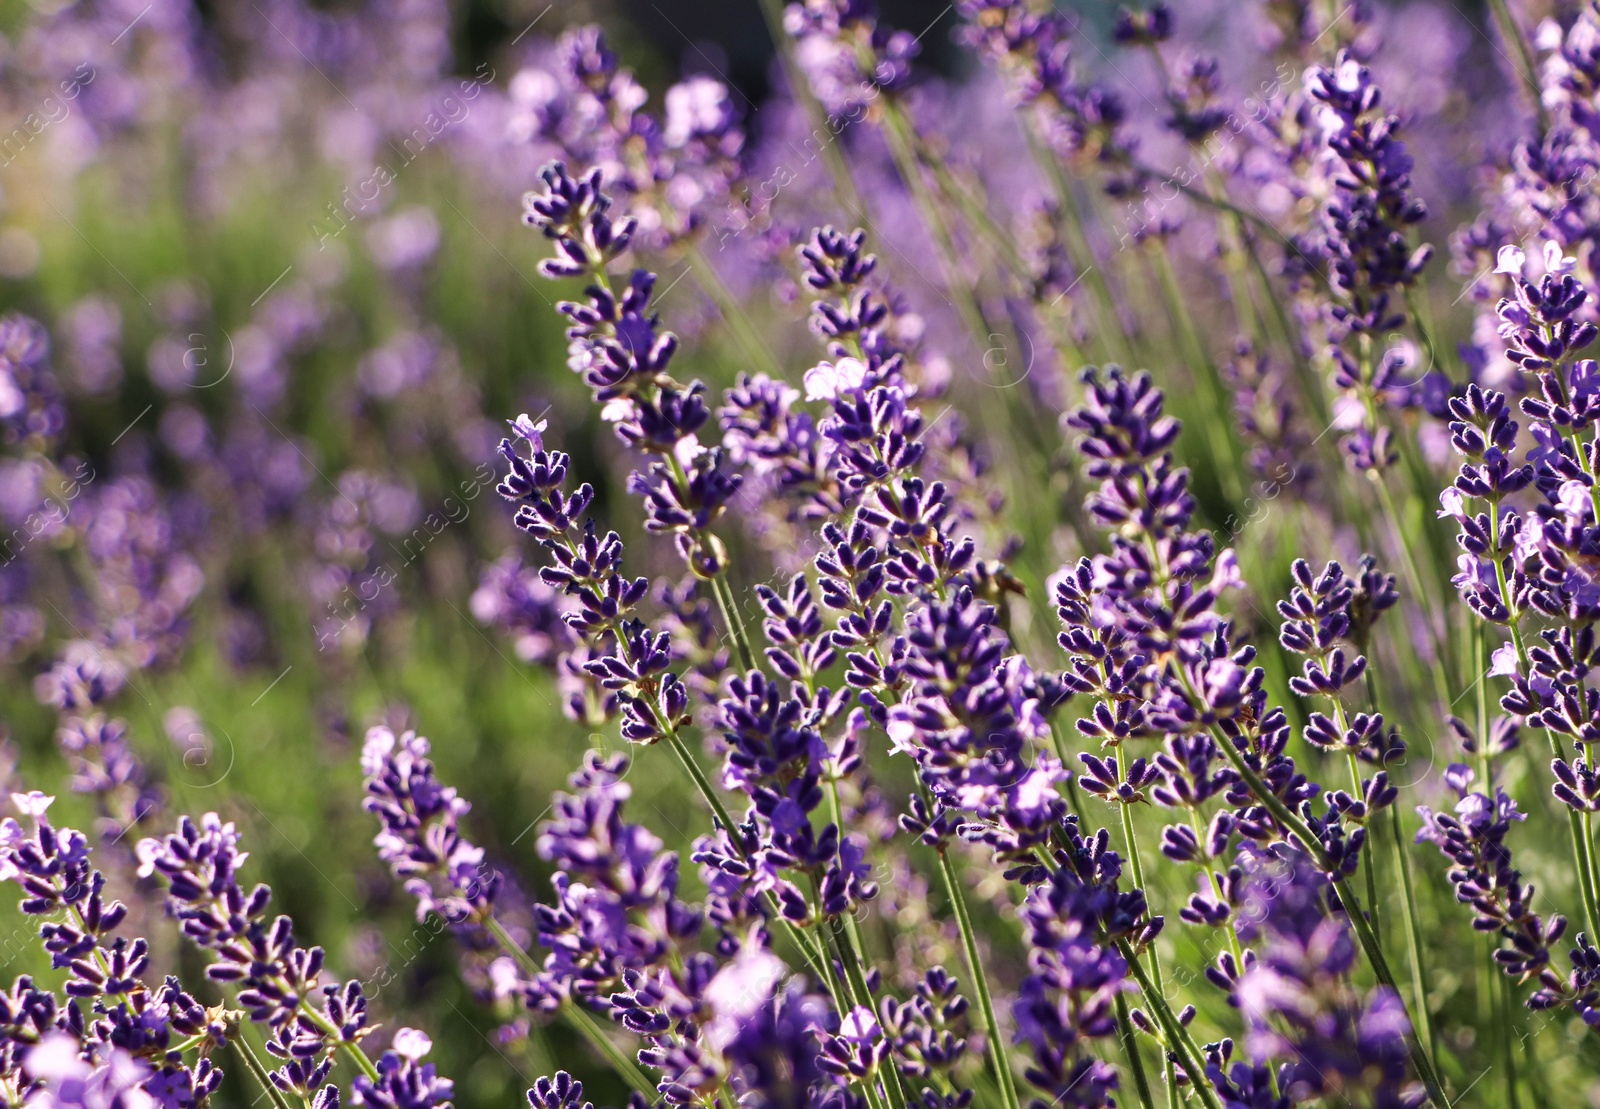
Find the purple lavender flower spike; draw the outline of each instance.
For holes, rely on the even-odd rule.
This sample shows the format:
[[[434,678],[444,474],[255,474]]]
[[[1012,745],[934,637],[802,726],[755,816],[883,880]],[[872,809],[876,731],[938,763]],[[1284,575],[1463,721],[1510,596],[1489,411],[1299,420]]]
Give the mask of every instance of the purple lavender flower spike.
[[[343,1047],[355,1048],[369,1032],[360,984],[322,985],[325,955],[321,947],[301,948],[294,938],[292,921],[285,915],[269,920],[266,914],[272,891],[263,884],[246,893],[237,874],[247,855],[238,849],[238,833],[232,824],[209,812],[198,824],[183,816],[176,832],[163,838],[146,838],[137,845],[141,876],[160,874],[167,887],[167,904],[187,937],[213,955],[206,977],[238,988],[238,1001],[253,1021],[266,1025],[284,1053],[305,1059]]]
[[[415,1029],[401,1028],[394,1035],[394,1046],[377,1060],[378,1077],[373,1079],[364,1074],[356,1076],[352,1083],[352,1104],[370,1109],[450,1109],[454,1086],[451,1080],[438,1076],[433,1064],[420,1062],[433,1045],[428,1037]]]
[[[1424,825],[1416,840],[1435,844],[1452,864],[1448,874],[1459,902],[1473,907],[1473,928],[1500,938],[1493,957],[1504,972],[1520,982],[1536,980],[1540,987],[1525,1000],[1529,1008],[1539,1010],[1571,1005],[1590,1024],[1599,1020],[1591,987],[1594,968],[1588,963],[1585,952],[1592,950],[1586,937],[1578,936],[1579,947],[1573,951],[1573,976],[1563,980],[1551,967],[1551,951],[1565,933],[1567,921],[1557,914],[1546,919],[1530,909],[1536,890],[1524,882],[1505,841],[1512,824],[1526,819],[1503,790],[1496,789],[1492,801],[1486,794],[1469,791],[1475,774],[1468,767],[1453,766],[1445,779],[1459,798],[1452,815],[1418,807]]]
[[[1324,1096],[1348,1096],[1358,1091],[1369,1104],[1395,1109],[1422,1104],[1426,1093],[1408,1079],[1406,1039],[1410,1026],[1399,998],[1384,986],[1360,997],[1342,977],[1356,961],[1356,946],[1342,917],[1328,912],[1326,879],[1305,855],[1290,848],[1248,856],[1241,935],[1262,948],[1240,978],[1234,992],[1237,1004],[1251,1025],[1247,1045],[1255,1058],[1282,1061],[1282,1093],[1293,1102]]]
[[[1088,840],[1078,834],[1075,816],[1062,821],[1063,833],[1049,880],[1031,891],[1022,909],[1029,945],[1029,976],[1023,981],[1014,1009],[1018,1043],[1028,1046],[1033,1056],[1026,1078],[1052,1102],[1091,1109],[1111,1105],[1121,1080],[1115,1069],[1089,1052],[1090,1042],[1115,1034],[1114,1000],[1128,978],[1128,965],[1113,943],[1120,939],[1142,946],[1160,930],[1162,919],[1149,917],[1142,891],[1120,892],[1121,859],[1107,848],[1108,836],[1104,829]]]
[[[442,786],[435,777],[427,739],[408,731],[398,737],[386,726],[370,729],[361,753],[368,797],[362,806],[379,817],[382,828],[376,839],[379,855],[417,900],[418,920],[435,911],[456,927],[481,926],[491,913],[501,876],[484,861],[484,853],[461,836],[459,821],[471,808],[452,788]]]
[[[1011,98],[1038,119],[1042,134],[1061,157],[1084,165],[1122,166],[1130,157],[1133,140],[1123,133],[1127,113],[1119,96],[1110,87],[1082,79],[1073,56],[1072,38],[1076,29],[1076,18],[1066,11],[1040,10],[1024,0],[964,0],[956,6],[967,23],[962,37],[1004,75]]]
[[[1305,72],[1304,87],[1321,131],[1330,194],[1322,206],[1318,229],[1301,243],[1297,251],[1314,269],[1324,265],[1333,300],[1324,307],[1334,385],[1339,391],[1336,414],[1346,431],[1342,444],[1350,464],[1361,471],[1383,470],[1396,460],[1390,427],[1372,417],[1387,406],[1411,407],[1417,403],[1403,349],[1393,347],[1373,356],[1374,337],[1399,328],[1407,318],[1400,297],[1415,281],[1431,256],[1431,246],[1411,247],[1408,231],[1426,217],[1426,207],[1411,191],[1412,158],[1398,137],[1400,119],[1382,107],[1382,96],[1367,68],[1347,50],[1341,50],[1331,67],[1313,66]],[[1353,336],[1360,352],[1353,356],[1345,344]]]
[[[87,839],[73,829],[52,827],[45,814],[54,799],[37,793],[13,795],[13,805],[33,820],[31,836],[9,817],[0,826],[0,873],[22,886],[24,914],[46,918],[38,933],[55,969],[67,971],[64,1003],[23,976],[0,999],[0,1028],[6,1044],[0,1062],[13,1089],[33,1090],[30,1102],[78,1106],[159,1104],[167,1109],[187,1109],[204,1101],[220,1084],[224,1074],[204,1055],[227,1042],[234,1017],[202,1006],[171,977],[155,988],[143,980],[151,959],[148,941],[116,934],[129,915],[125,905],[108,897],[106,876],[92,866]],[[202,1048],[192,1063],[185,1061],[180,1043]]]

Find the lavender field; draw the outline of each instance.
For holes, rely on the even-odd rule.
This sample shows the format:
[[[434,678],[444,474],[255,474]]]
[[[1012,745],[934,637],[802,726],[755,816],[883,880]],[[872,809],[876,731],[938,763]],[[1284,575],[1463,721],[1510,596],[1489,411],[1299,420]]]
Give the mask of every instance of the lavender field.
[[[0,30],[0,1106],[36,1109],[647,1109],[1226,1109],[1600,1106],[1600,363],[1600,1],[1203,0],[1132,7],[1041,1],[732,0],[709,6],[561,0],[4,0]]]

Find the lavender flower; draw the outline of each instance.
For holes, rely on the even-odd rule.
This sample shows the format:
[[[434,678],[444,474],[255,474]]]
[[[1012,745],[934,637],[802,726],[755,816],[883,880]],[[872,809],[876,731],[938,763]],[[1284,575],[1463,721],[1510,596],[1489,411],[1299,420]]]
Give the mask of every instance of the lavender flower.
[[[1249,1048],[1258,1057],[1285,1061],[1280,1077],[1283,1092],[1292,1103],[1319,1097],[1354,1097],[1377,1108],[1421,1105],[1425,1093],[1408,1081],[1406,1038],[1410,1025],[1399,997],[1383,986],[1362,998],[1342,978],[1356,960],[1356,946],[1344,922],[1326,910],[1326,879],[1305,855],[1289,850],[1252,858],[1246,885],[1245,939],[1261,941],[1261,952],[1242,974],[1235,991],[1236,1002],[1250,1023]]]
[[[225,1014],[202,1006],[170,976],[156,988],[142,980],[151,960],[148,941],[117,934],[128,915],[127,905],[108,896],[106,876],[91,865],[88,842],[77,830],[53,827],[45,816],[54,799],[36,793],[13,796],[13,805],[33,819],[31,836],[8,817],[0,828],[0,872],[23,889],[22,912],[43,919],[38,933],[54,969],[67,971],[64,1002],[20,977],[0,1005],[6,1047],[0,1059],[7,1087],[42,1103],[78,1106],[159,1105],[166,1109],[189,1109],[203,1102],[219,1087],[224,1073],[203,1055],[226,1043],[231,1031]],[[202,1048],[192,1063],[184,1060],[189,1048]]]
[[[146,770],[127,742],[127,722],[97,713],[88,717],[68,716],[57,733],[57,743],[74,772],[73,791],[95,795],[102,811],[97,830],[107,841],[115,842],[160,810],[164,803],[163,791],[148,781]]]
[[[1449,873],[1458,901],[1473,907],[1473,928],[1499,936],[1493,958],[1503,971],[1520,982],[1535,980],[1541,985],[1525,1002],[1536,1011],[1571,1004],[1588,1024],[1600,1024],[1600,1012],[1595,1011],[1595,966],[1587,955],[1593,948],[1586,936],[1578,936],[1579,947],[1572,952],[1574,974],[1564,981],[1551,967],[1551,950],[1566,932],[1566,919],[1557,914],[1546,920],[1529,908],[1536,895],[1533,887],[1524,883],[1505,841],[1513,823],[1526,819],[1503,790],[1496,790],[1492,801],[1487,795],[1469,791],[1475,774],[1464,766],[1452,766],[1445,779],[1460,798],[1451,816],[1420,807],[1424,825],[1416,840],[1434,843],[1453,865]]]
[[[433,1064],[419,1061],[431,1050],[431,1039],[414,1029],[402,1028],[395,1033],[393,1047],[376,1062],[377,1078],[359,1074],[352,1082],[352,1104],[373,1109],[450,1109],[454,1085],[452,1081],[438,1076]]]
[[[10,315],[0,320],[0,430],[7,444],[24,443],[44,452],[51,449],[64,430],[66,419],[65,404],[54,376],[48,367],[49,337],[42,325],[26,316]]]
[[[253,1021],[267,1026],[279,1052],[285,1057],[312,1059],[341,1048],[354,1053],[368,1032],[365,999],[359,982],[324,985],[320,982],[326,956],[320,947],[302,948],[294,938],[292,921],[283,915],[269,921],[266,914],[272,891],[262,884],[245,893],[237,874],[247,855],[238,849],[238,835],[234,825],[209,812],[198,824],[183,816],[176,832],[162,839],[146,838],[138,844],[141,877],[159,873],[167,887],[167,903],[187,938],[213,955],[205,973],[211,981],[236,985],[238,1001]]]
[[[536,569],[525,567],[520,557],[513,552],[484,567],[470,603],[474,619],[510,637],[517,655],[522,661],[548,666],[557,664],[562,656],[576,646],[576,638],[562,618],[568,607],[557,589],[545,581]]]
[[[698,385],[681,386],[665,373],[678,343],[674,335],[658,330],[658,319],[648,310],[655,276],[636,269],[622,293],[612,290],[606,268],[628,248],[637,222],[631,216],[615,223],[607,213],[612,201],[600,192],[602,178],[598,169],[575,181],[559,162],[543,171],[544,191],[525,197],[526,221],[557,243],[558,256],[540,264],[547,277],[582,275],[594,281],[586,304],[564,303],[560,308],[569,318],[569,364],[586,379],[622,441],[660,460],[632,474],[628,486],[646,505],[646,527],[673,536],[684,562],[699,576],[714,577],[725,569],[727,555],[722,543],[709,530],[738,489],[740,479],[723,471],[721,448],[702,449],[695,434],[710,418]]]
[[[1161,919],[1148,917],[1143,892],[1118,890],[1122,860],[1107,848],[1108,836],[1104,829],[1087,838],[1078,834],[1075,817],[1068,817],[1061,823],[1063,845],[1056,853],[1050,880],[1032,891],[1022,909],[1029,941],[1029,975],[1021,986],[1015,1012],[1018,1042],[1028,1045],[1035,1059],[1026,1077],[1051,1100],[1033,1103],[1096,1107],[1110,1105],[1120,1082],[1117,1072],[1086,1049],[1091,1041],[1112,1035],[1116,1027],[1112,1003],[1128,977],[1127,962],[1112,943],[1131,939],[1142,947],[1161,930]]]
[[[1382,109],[1382,97],[1367,68],[1347,51],[1341,51],[1332,68],[1312,67],[1305,75],[1305,89],[1316,109],[1325,147],[1324,160],[1331,191],[1322,207],[1315,239],[1302,245],[1301,253],[1328,264],[1327,280],[1336,299],[1327,306],[1329,353],[1348,431],[1342,443],[1351,464],[1359,470],[1385,469],[1395,462],[1389,428],[1375,419],[1375,413],[1390,405],[1412,403],[1404,353],[1393,347],[1375,359],[1371,348],[1375,336],[1400,327],[1406,314],[1395,298],[1414,283],[1431,255],[1431,246],[1412,247],[1407,240],[1407,230],[1426,217],[1426,206],[1411,193],[1412,159],[1397,137],[1400,119]],[[1360,350],[1353,356],[1344,344],[1353,336]]]
[[[562,34],[546,64],[526,67],[513,78],[513,90],[526,89],[526,120],[516,124],[549,143],[570,163],[596,167],[627,198],[643,242],[660,251],[694,239],[706,226],[714,204],[724,203],[741,176],[745,136],[739,125],[740,108],[729,87],[706,75],[694,76],[667,89],[659,118],[644,110],[650,95],[628,69],[621,67],[601,28],[585,24]]]
[[[1097,162],[1116,165],[1126,161],[1130,142],[1121,132],[1127,113],[1119,96],[1108,87],[1079,79],[1072,56],[1073,16],[1052,10],[1041,12],[1021,0],[967,0],[957,7],[970,26],[964,29],[966,39],[1005,75],[1012,97],[1038,119],[1042,133],[1061,156],[1090,164]]]
[[[910,79],[912,61],[920,51],[916,36],[904,31],[890,31],[879,23],[874,5],[866,0],[806,0],[788,5],[784,12],[784,30],[796,39],[799,63],[820,102],[831,116],[858,118],[880,89],[891,91],[904,87]]]
[[[455,926],[481,925],[491,913],[501,876],[484,862],[484,852],[460,836],[459,821],[471,808],[453,789],[441,786],[434,776],[427,739],[409,731],[398,737],[387,727],[371,728],[362,747],[362,764],[368,796],[363,807],[378,816],[383,827],[376,840],[380,856],[417,900],[418,920],[435,911]]]

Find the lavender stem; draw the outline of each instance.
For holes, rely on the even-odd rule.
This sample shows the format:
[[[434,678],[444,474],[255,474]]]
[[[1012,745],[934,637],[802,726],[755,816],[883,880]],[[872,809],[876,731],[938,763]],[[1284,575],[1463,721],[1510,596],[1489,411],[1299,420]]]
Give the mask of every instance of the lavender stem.
[[[290,1109],[282,1093],[272,1082],[264,1066],[254,1052],[242,1030],[238,1030],[233,1043],[238,1055],[264,1092],[270,1099],[276,1109]]]
[[[1172,1012],[1160,988],[1154,984],[1127,939],[1117,938],[1116,945],[1135,977],[1143,994],[1167,1036],[1169,1047],[1180,1056],[1179,1060],[1208,1109],[1223,1109],[1212,1086],[1206,1079],[1202,1058],[1187,1030]]]
[[[634,1089],[648,1097],[656,1093],[656,1086],[636,1063],[625,1056],[594,1021],[591,1016],[574,1002],[569,1002],[561,1007],[560,1012],[569,1025],[591,1043],[611,1064],[616,1073]],[[490,915],[482,922],[502,949],[514,959],[530,974],[539,974],[542,969],[537,962],[504,928],[494,916]]]
[[[941,847],[937,850],[942,876],[956,916],[968,965],[972,975],[985,1025],[985,1031],[991,1062],[999,1083],[1003,1102],[1007,1109],[1017,1109],[1019,1102],[1006,1048],[997,1021],[990,988],[980,955],[967,904],[956,873],[945,849]]]

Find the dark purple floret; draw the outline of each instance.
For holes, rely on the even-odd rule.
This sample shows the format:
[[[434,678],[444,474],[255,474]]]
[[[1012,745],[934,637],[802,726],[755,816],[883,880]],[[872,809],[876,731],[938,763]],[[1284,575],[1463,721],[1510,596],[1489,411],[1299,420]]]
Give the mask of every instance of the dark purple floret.
[[[574,1079],[570,1074],[559,1070],[553,1077],[540,1077],[526,1093],[531,1109],[593,1109],[592,1104],[583,1100],[583,1083]]]
[[[438,1076],[433,1064],[420,1062],[421,1055],[431,1047],[426,1037],[412,1029],[401,1029],[396,1033],[397,1049],[385,1052],[376,1063],[377,1078],[373,1079],[364,1074],[354,1077],[351,1087],[351,1103],[369,1109],[450,1109],[455,1086],[450,1079]]]

